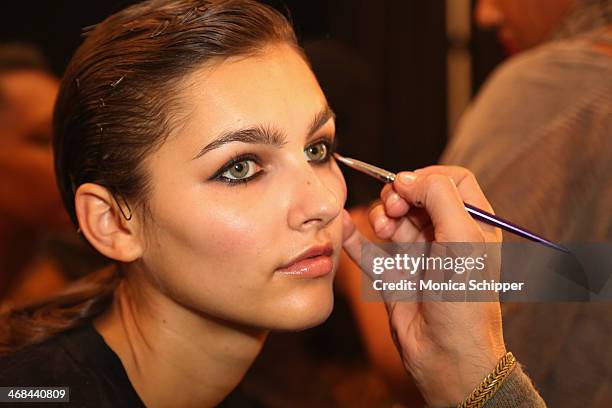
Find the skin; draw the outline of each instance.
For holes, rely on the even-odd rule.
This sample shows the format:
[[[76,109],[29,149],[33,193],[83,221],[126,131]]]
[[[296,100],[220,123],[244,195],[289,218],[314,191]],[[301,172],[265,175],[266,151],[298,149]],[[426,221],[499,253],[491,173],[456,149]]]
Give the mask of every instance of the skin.
[[[307,133],[314,116],[326,106],[325,98],[305,61],[287,45],[270,45],[260,55],[230,59],[199,70],[187,78],[181,88],[186,120],[146,162],[152,182],[148,213],[135,212],[130,222],[123,219],[116,202],[107,190],[92,183],[79,186],[76,193],[77,216],[84,235],[101,253],[120,262],[126,277],[117,290],[112,308],[94,322],[96,328],[120,358],[136,391],[148,406],[214,406],[237,385],[257,355],[269,330],[301,330],[324,321],[332,308],[332,273],[313,280],[274,272],[313,244],[328,241],[333,245],[333,264],[336,269],[341,247],[357,262],[365,239],[355,227],[343,206],[346,198],[345,182],[334,160],[316,165],[304,155],[304,149],[320,136],[335,132],[331,117],[309,138]],[[392,330],[405,367],[414,378],[425,400],[432,406],[451,406],[464,399],[493,367],[504,351],[499,303],[458,304],[429,302],[429,305],[387,303]],[[480,242],[499,239],[499,231],[481,227],[464,212],[462,200],[491,209],[473,177],[463,168],[434,167],[408,174],[410,183],[397,182],[381,191],[386,201],[371,211],[373,226],[385,217],[385,232],[377,228],[378,236],[404,242],[429,237],[436,240]],[[260,124],[274,126],[286,134],[286,143],[279,147],[231,143],[194,160],[199,150],[221,132]],[[228,159],[247,150],[261,157],[262,176],[246,185],[230,186],[209,179]],[[397,195],[391,204],[386,200],[391,191]]]
[[[385,304],[381,302],[363,301],[362,290],[363,273],[358,264],[352,261],[346,250],[343,254],[337,274],[336,283],[338,289],[349,301],[371,363],[385,380],[396,400],[409,407],[424,406],[424,402],[412,377],[408,375],[399,355],[389,330],[389,322]],[[364,207],[356,207],[349,210],[352,222],[362,235],[370,242],[385,242],[377,236],[370,223],[368,209]]]
[[[333,273],[317,278],[304,278],[275,272],[314,244],[331,243],[335,271],[342,246],[342,211],[346,198],[346,185],[336,162],[315,163],[306,156],[303,150],[321,137],[334,138],[334,121],[331,115],[310,137],[307,133],[314,117],[328,105],[312,72],[300,55],[287,45],[273,45],[257,56],[231,58],[193,72],[179,88],[185,102],[181,111],[187,118],[146,163],[153,187],[148,200],[149,214],[135,213],[133,219],[126,223],[106,190],[94,184],[80,185],[76,197],[77,213],[84,235],[102,253],[121,262],[127,277],[116,292],[116,301],[110,311],[95,322],[96,328],[120,358],[135,389],[148,406],[211,406],[218,403],[236,386],[254,360],[269,330],[300,330],[323,322],[333,307]],[[199,151],[222,132],[260,125],[271,126],[285,134],[286,142],[282,147],[234,142],[195,158]],[[261,160],[256,169],[264,174],[247,184],[233,185],[210,179],[230,158],[243,153],[256,153]]]
[[[502,333],[500,305],[496,302],[460,303],[448,302],[385,302],[394,343],[399,350],[402,364],[414,380],[427,406],[438,407],[455,406],[466,398],[494,368],[497,362],[506,352]],[[474,177],[467,169],[450,166],[432,166],[413,172],[401,172],[393,183],[386,185],[381,192],[381,202],[373,206],[369,213],[369,219],[378,239],[404,243],[413,242],[468,242],[477,243],[501,241],[501,230],[475,222],[463,209],[463,201],[492,212],[492,208],[484,196]],[[362,246],[369,241],[355,226],[350,217],[346,216],[344,248],[358,265]],[[393,364],[386,361],[387,369],[394,370]]]
[[[487,29],[497,29],[501,40],[510,51],[521,51],[535,46],[547,40],[553,30],[570,11],[575,7],[579,0],[478,0],[475,11],[475,20],[480,27]]]

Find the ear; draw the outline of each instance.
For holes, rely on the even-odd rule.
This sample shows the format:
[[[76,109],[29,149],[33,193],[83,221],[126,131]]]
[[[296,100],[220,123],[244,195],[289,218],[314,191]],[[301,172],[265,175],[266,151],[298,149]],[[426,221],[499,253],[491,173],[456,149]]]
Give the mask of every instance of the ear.
[[[117,202],[106,188],[92,183],[86,183],[79,186],[75,195],[75,203],[76,213],[80,228],[86,238],[100,253],[109,258],[123,262],[130,262],[134,261],[142,256],[143,249],[136,217],[132,217],[129,221],[125,220]],[[123,213],[130,214],[124,205]]]

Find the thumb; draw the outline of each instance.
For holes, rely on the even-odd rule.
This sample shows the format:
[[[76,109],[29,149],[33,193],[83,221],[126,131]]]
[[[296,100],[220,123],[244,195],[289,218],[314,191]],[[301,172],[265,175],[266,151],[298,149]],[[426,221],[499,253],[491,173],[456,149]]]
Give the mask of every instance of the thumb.
[[[363,262],[364,247],[366,251],[366,262],[371,256],[372,258],[377,256],[384,257],[390,255],[381,248],[380,248],[363,235],[356,226],[347,210],[343,210],[343,248],[349,256],[371,280],[377,279],[377,275],[373,272],[372,268],[366,267],[364,268]]]
[[[392,337],[396,347],[404,357],[405,337],[404,333],[413,321],[419,310],[419,303],[413,300],[409,300],[400,302],[390,300],[384,291],[381,295],[387,310]],[[347,253],[360,268],[372,280],[376,279],[376,275],[367,268],[362,268],[361,260],[363,246],[371,242],[359,232],[347,210],[343,210],[343,247]],[[381,251],[380,255],[388,255]]]
[[[401,172],[395,180],[393,186],[399,195],[411,206],[423,207],[429,216],[434,229],[435,240],[441,242],[479,242],[484,239],[482,232],[474,221],[465,210],[462,198],[453,180],[446,174],[434,173],[416,177],[412,173]]]
[[[366,240],[356,227],[348,211],[344,208],[343,213],[343,246],[347,253],[356,264],[359,265],[361,260],[362,245]]]

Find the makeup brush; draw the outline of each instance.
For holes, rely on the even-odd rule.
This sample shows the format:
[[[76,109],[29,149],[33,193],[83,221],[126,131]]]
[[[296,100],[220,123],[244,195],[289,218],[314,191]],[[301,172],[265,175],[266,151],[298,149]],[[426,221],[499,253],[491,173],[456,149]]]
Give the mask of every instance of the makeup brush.
[[[474,218],[485,223],[495,226],[514,234],[532,241],[538,242],[549,247],[567,253],[571,253],[568,249],[545,238],[513,223],[509,221],[478,208],[464,202],[464,207],[469,214]],[[395,180],[396,174],[391,172],[364,162],[355,159],[344,157],[334,152],[334,158],[342,163],[356,170],[369,175],[385,183],[391,183]]]

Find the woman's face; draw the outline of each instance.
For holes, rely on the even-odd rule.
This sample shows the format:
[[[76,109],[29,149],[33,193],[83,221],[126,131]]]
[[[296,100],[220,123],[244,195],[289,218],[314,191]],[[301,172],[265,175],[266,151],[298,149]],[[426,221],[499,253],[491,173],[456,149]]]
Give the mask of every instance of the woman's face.
[[[330,313],[333,303],[332,284],[341,249],[342,231],[342,211],[346,198],[346,184],[334,160],[330,157],[335,128],[333,115],[312,72],[298,53],[287,45],[274,45],[258,56],[232,58],[192,74],[180,92],[184,105],[185,119],[161,147],[146,162],[153,186],[149,203],[151,216],[146,225],[146,243],[142,263],[160,290],[179,304],[202,313],[236,323],[267,329],[302,329],[322,322]],[[283,270],[303,254],[311,258]]]

